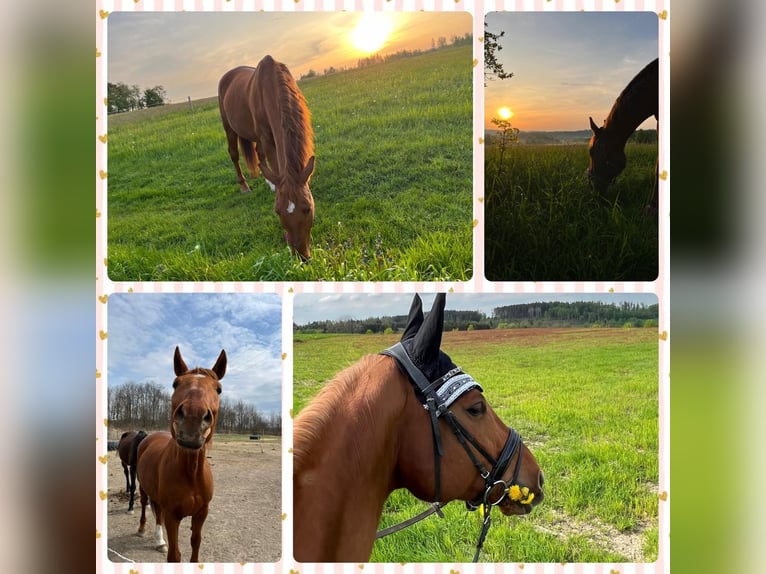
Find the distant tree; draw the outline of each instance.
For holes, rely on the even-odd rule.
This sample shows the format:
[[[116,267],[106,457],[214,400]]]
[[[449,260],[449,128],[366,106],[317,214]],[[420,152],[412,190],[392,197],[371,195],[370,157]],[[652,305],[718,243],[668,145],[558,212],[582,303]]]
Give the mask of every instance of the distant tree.
[[[489,81],[496,79],[508,79],[512,77],[513,73],[505,72],[502,64],[497,60],[497,54],[502,48],[498,41],[506,33],[502,30],[499,34],[493,33],[488,30],[488,25],[485,21],[484,26],[485,30],[484,35],[484,64],[485,68],[484,72],[485,84]]]
[[[108,113],[113,113],[133,110],[141,107],[141,94],[138,85],[129,86],[121,82],[115,83],[108,83],[107,88]]]
[[[152,88],[148,88],[144,91],[142,101],[144,107],[148,108],[163,105],[169,102],[166,92],[163,86],[159,85]]]

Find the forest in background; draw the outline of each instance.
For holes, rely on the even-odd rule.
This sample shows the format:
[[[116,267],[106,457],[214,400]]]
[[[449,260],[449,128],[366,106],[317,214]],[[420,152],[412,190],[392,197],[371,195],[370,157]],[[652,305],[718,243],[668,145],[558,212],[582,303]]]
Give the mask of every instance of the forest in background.
[[[459,331],[483,329],[498,329],[540,327],[585,327],[598,328],[614,327],[657,328],[659,304],[649,305],[625,302],[618,305],[598,302],[538,302],[503,306],[494,308],[491,316],[479,311],[444,310],[444,331]],[[361,320],[350,319],[315,321],[300,325],[294,325],[294,331],[301,333],[336,333],[353,334],[376,333],[395,333],[403,330],[407,322],[407,315],[373,317]]]

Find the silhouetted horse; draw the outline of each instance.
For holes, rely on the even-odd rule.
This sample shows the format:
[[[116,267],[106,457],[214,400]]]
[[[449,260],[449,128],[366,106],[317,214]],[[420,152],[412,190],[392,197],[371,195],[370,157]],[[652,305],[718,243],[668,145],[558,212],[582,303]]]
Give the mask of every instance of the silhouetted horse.
[[[640,71],[628,84],[616,100],[602,127],[597,127],[592,118],[589,118],[593,134],[589,143],[590,162],[587,172],[594,187],[599,194],[604,195],[608,187],[625,168],[626,160],[624,149],[627,140],[642,122],[653,115],[659,120],[658,107],[658,59],[655,59]],[[655,181],[651,199],[647,208],[652,211],[656,212],[658,200],[658,162],[655,169]]]
[[[226,72],[219,82],[219,108],[228,143],[228,151],[235,168],[242,193],[251,191],[239,165],[238,145],[242,149],[249,171],[257,177],[259,168],[272,189],[276,191],[275,210],[286,233],[286,239],[292,250],[308,260],[310,256],[310,233],[314,219],[314,200],[309,188],[309,181],[314,169],[313,133],[310,121],[310,114],[302,94],[287,67],[266,55],[256,67],[241,66]]]
[[[483,507],[485,519],[478,550],[489,526],[490,510],[497,505],[505,515],[529,513],[543,498],[543,476],[531,452],[526,448],[517,432],[504,424],[484,398],[480,384],[458,368],[440,348],[444,317],[445,294],[438,294],[430,313],[424,319],[420,297],[415,295],[401,342],[380,354],[366,356],[331,380],[299,415],[294,422],[294,557],[301,562],[364,562],[369,559],[384,503],[392,491],[404,487],[420,499],[443,503],[456,499],[467,501],[472,509]],[[513,496],[511,487],[525,496]]]
[[[137,450],[140,443],[147,435],[143,430],[138,431],[128,431],[123,433],[118,443],[117,449],[126,480],[126,491],[129,495],[129,501],[128,514],[132,514],[133,512],[136,483],[136,464]]]
[[[141,499],[141,515],[138,533],[143,535],[145,531],[147,499],[150,503],[156,520],[156,540],[158,549],[163,550],[167,547],[167,562],[180,562],[181,557],[178,542],[179,524],[184,517],[191,516],[191,562],[198,562],[202,527],[208,513],[208,506],[213,494],[213,477],[206,455],[206,446],[213,438],[219,409],[220,380],[225,375],[227,359],[223,349],[212,369],[199,368],[188,369],[177,346],[174,355],[174,369],[176,376],[173,382],[174,391],[171,400],[170,432],[163,431],[150,434],[140,444],[138,450],[137,469]],[[162,524],[166,526],[168,540],[166,545],[162,532]]]

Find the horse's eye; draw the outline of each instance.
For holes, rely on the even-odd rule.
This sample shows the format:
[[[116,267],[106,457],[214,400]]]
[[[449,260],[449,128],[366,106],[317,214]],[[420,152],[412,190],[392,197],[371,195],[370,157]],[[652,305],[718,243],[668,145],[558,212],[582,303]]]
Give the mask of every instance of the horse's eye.
[[[220,395],[222,392],[222,388],[220,384],[216,386],[216,392]]]
[[[173,389],[176,389],[178,385],[178,381],[179,380],[175,379],[172,385]]]
[[[486,406],[483,401],[479,401],[466,409],[469,415],[476,417],[480,416],[486,413]]]

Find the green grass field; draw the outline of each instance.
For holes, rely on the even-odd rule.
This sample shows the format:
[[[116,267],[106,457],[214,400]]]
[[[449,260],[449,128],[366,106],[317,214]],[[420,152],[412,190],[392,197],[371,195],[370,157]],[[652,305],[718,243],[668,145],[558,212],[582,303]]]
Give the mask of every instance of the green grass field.
[[[468,280],[472,272],[472,47],[451,47],[409,58],[308,80],[300,84],[312,114],[317,162],[311,186],[316,206],[311,262],[303,263],[290,255],[274,208],[274,198],[263,179],[249,180],[254,193],[241,196],[228,152],[215,97],[198,103],[192,111],[184,104],[109,117],[108,152],[108,269],[111,280],[143,281],[278,280]]]
[[[445,333],[442,348],[483,385],[487,399],[502,419],[519,431],[545,473],[546,499],[527,517],[506,517],[496,512],[480,560],[488,562],[652,562],[658,557],[658,341],[655,329],[518,329]],[[481,526],[477,513],[468,513],[459,501],[445,507],[445,521],[434,517],[376,542],[371,560],[378,562],[470,562]],[[398,335],[297,335],[294,346],[294,410],[297,414],[334,374],[359,359],[363,354],[378,352],[398,340]],[[397,491],[388,499],[380,525],[381,529],[413,516],[427,507],[405,491]]]
[[[489,280],[561,281],[574,280],[653,281],[658,275],[658,218],[644,212],[653,188],[657,148],[655,144],[627,144],[626,149],[627,167],[609,190],[610,197],[602,198],[591,189],[585,173],[588,165],[587,145],[512,145],[505,150],[502,164],[498,146],[487,147],[485,158],[485,273]]]

